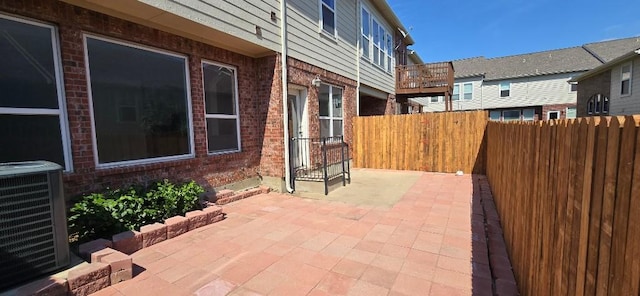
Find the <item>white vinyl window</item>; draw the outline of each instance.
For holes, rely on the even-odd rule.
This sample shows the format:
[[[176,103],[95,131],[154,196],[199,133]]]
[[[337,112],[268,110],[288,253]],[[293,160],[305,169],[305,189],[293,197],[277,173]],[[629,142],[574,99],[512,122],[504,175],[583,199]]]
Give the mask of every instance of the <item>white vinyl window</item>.
[[[389,73],[393,71],[395,64],[393,52],[394,51],[392,34],[386,30],[379,20],[375,18],[364,5],[361,10],[361,53],[362,57]]]
[[[535,118],[535,110],[533,109],[525,109],[522,111],[523,115],[523,121],[533,121]]]
[[[500,97],[509,97],[510,95],[510,82],[501,82],[499,85]]]
[[[45,160],[57,163],[68,171],[72,171],[70,147],[66,117],[57,30],[53,26],[12,17],[0,15],[0,51],[2,55],[0,62],[0,135],[0,163],[5,162]]]
[[[430,98],[430,102],[433,103],[443,102],[444,100],[444,96],[433,96],[431,97]]]
[[[241,147],[240,140],[240,125],[238,113],[238,102],[237,79],[236,69],[233,67],[210,62],[203,62],[202,66],[205,106],[205,112],[207,135],[207,145],[209,153],[216,153],[235,152],[240,151]]]
[[[632,94],[631,93],[632,69],[632,65],[633,64],[629,63],[624,65],[621,68],[621,75],[620,90],[620,94],[624,96]]]
[[[460,85],[458,84],[454,84],[452,98],[453,101],[457,101],[460,100]]]
[[[335,0],[320,0],[320,26],[323,31],[328,33],[333,36],[337,35],[336,34],[336,5]]]
[[[334,137],[343,135],[343,111],[342,102],[343,104],[342,96],[343,90],[337,87],[325,84],[321,84],[319,92],[319,109],[320,131],[320,137]]]
[[[550,120],[555,120],[560,119],[560,111],[548,111],[547,114],[547,119]]]
[[[368,59],[370,56],[370,36],[371,32],[370,23],[371,22],[370,13],[363,7],[361,11],[361,33],[362,37],[361,44],[362,56]]]
[[[110,167],[122,165],[147,163],[194,157],[188,66],[187,57],[158,50],[103,38],[86,35],[85,41],[87,68],[93,127],[94,150],[97,167]],[[137,111],[135,117],[131,114],[125,116],[127,120],[121,120],[122,107]]]
[[[466,100],[472,100],[473,96],[473,84],[471,83],[467,83],[463,84],[463,99]]]
[[[572,119],[577,117],[577,109],[574,107],[568,107],[566,110],[566,118],[568,119]]]

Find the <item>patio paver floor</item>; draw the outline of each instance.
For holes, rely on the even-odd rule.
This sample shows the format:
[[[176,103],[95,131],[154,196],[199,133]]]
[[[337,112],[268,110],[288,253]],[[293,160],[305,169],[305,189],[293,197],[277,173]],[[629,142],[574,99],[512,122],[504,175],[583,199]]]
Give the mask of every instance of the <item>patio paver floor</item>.
[[[275,193],[260,195],[226,205],[224,209],[227,215],[225,220],[187,233],[178,237],[141,250],[132,255],[137,270],[134,278],[100,291],[94,295],[336,295],[491,295],[492,280],[486,257],[488,253],[483,231],[481,235],[472,233],[472,225],[474,194],[479,194],[477,182],[482,176],[455,176],[451,174],[420,173],[419,177],[393,206],[356,205],[334,201],[308,199]]]

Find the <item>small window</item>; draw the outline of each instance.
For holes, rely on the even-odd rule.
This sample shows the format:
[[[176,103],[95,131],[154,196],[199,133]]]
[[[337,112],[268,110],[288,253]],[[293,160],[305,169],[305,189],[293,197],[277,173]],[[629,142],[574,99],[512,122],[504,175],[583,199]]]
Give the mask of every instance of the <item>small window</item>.
[[[535,118],[535,110],[533,109],[525,109],[522,111],[523,117],[523,121],[533,121]]]
[[[202,66],[205,101],[205,113],[207,133],[207,144],[209,153],[233,152],[240,151],[240,140],[238,110],[237,81],[236,72],[234,68],[227,66],[211,63],[203,62]]]
[[[589,98],[587,102],[587,114],[590,115],[607,115],[609,112],[609,98],[600,94],[596,94]]]
[[[550,120],[555,120],[560,119],[560,111],[548,111],[547,114],[547,119]]]
[[[466,100],[471,100],[473,97],[473,87],[472,83],[467,83],[463,84],[463,99]]]
[[[71,170],[71,160],[67,125],[64,107],[64,98],[59,49],[56,28],[48,25],[0,15],[0,51],[2,55],[0,62],[0,137],[0,163],[35,160],[45,160],[57,163],[67,171]]]
[[[577,91],[577,85],[578,87],[577,83],[574,83],[570,84],[570,91],[573,92]]]
[[[576,108],[574,107],[570,107],[566,109],[566,118],[568,119],[572,119],[577,117]]]
[[[621,67],[621,87],[620,94],[623,95],[630,95],[631,93],[631,86],[632,68],[632,64],[631,63],[627,64],[626,64]]]
[[[501,120],[501,116],[502,112],[500,111],[490,111],[490,120],[495,121],[499,121]]]
[[[444,96],[433,96],[435,97],[430,97],[430,102],[433,103],[443,102],[444,100]]]
[[[370,24],[371,21],[369,12],[364,8],[362,8],[361,15],[361,31],[362,39],[361,44],[362,52],[362,56],[366,58],[369,58],[370,54],[370,35],[371,31]]]
[[[458,101],[460,98],[460,89],[459,84],[454,84],[452,98],[453,101]]]
[[[519,110],[505,110],[507,111],[503,111],[503,121],[519,121],[521,118],[521,111]]]
[[[97,165],[113,165],[127,163],[137,163],[189,157],[193,155],[190,118],[190,104],[187,65],[186,57],[95,37],[85,36],[90,97],[92,103],[95,145]]]
[[[319,105],[320,137],[334,137],[343,135],[342,89],[331,85],[321,84],[319,92]]]
[[[326,31],[332,35],[335,35],[336,32],[335,27],[336,29],[335,4],[335,0],[321,0],[321,24],[322,30]]]
[[[510,82],[501,82],[499,86],[500,92],[500,97],[509,97],[510,95]]]

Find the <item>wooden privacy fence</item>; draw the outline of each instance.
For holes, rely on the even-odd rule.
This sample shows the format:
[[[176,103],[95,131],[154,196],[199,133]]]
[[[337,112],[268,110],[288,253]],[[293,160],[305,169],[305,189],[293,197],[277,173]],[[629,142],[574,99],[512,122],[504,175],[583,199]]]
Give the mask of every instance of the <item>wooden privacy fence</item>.
[[[487,155],[486,172],[501,219],[505,238],[520,291],[524,295],[638,295],[640,282],[640,140],[639,117],[610,117],[606,118],[590,118],[564,121],[508,124],[489,122],[487,128]]]
[[[486,111],[473,111],[469,112],[454,112],[365,117],[355,117],[354,128],[353,158],[355,167],[366,168],[444,172],[454,172],[461,170],[467,173],[484,173],[484,134],[488,117]]]

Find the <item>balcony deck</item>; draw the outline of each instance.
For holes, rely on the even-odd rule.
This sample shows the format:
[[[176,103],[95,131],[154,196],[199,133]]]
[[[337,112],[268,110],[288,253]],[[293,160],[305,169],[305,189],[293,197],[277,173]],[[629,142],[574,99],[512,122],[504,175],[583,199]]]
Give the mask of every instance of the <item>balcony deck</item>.
[[[446,97],[452,94],[454,81],[454,70],[452,62],[442,62],[438,63],[434,63],[414,65],[404,65],[396,67],[396,94],[404,98],[432,96],[442,95]]]

